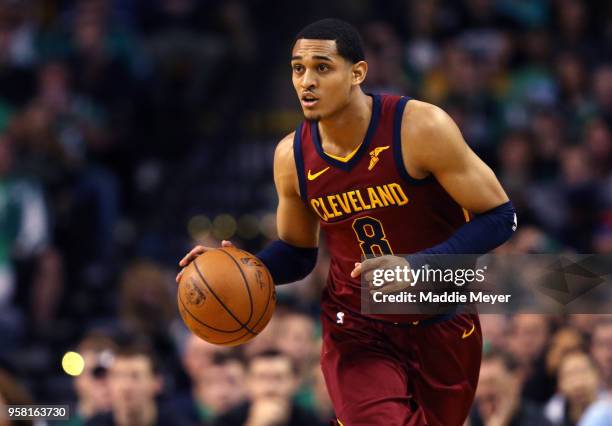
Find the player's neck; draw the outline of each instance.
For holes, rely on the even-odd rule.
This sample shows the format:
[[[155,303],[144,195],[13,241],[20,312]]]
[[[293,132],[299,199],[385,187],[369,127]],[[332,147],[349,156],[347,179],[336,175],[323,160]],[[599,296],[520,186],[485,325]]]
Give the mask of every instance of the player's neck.
[[[345,155],[351,152],[363,142],[371,119],[373,107],[373,98],[358,90],[345,108],[330,117],[320,120],[318,125],[320,134],[321,142],[325,151],[338,155]]]

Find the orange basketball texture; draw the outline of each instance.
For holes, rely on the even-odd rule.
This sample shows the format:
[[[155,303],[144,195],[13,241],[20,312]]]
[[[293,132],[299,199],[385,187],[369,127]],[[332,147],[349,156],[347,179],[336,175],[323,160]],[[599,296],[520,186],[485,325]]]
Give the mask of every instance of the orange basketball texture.
[[[234,247],[225,247],[208,251],[198,257],[185,269],[178,286],[177,299],[180,315],[187,326],[194,334],[211,343],[220,345],[235,346],[249,341],[262,331],[274,313],[276,300],[275,287],[269,271],[261,261],[251,254]]]

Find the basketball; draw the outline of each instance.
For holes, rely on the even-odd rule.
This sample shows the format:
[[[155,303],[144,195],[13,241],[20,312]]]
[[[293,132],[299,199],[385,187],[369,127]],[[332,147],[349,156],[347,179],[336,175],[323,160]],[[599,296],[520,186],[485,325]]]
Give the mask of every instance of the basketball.
[[[274,283],[266,266],[252,254],[234,247],[225,247],[208,251],[198,257],[186,267],[178,286],[177,301],[180,314],[184,322],[193,333],[208,342],[219,345],[233,346],[242,344],[252,339],[263,330],[274,313],[276,300]]]

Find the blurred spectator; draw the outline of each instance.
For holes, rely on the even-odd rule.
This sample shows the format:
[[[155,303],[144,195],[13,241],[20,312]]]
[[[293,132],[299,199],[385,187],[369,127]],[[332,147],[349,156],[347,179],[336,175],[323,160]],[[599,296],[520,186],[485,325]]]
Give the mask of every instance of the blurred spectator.
[[[525,132],[515,132],[507,135],[503,140],[499,150],[499,166],[498,174],[500,179],[513,202],[513,203],[524,204],[527,200],[522,200],[523,190],[524,186],[532,179],[533,147],[534,144],[531,136]]]
[[[579,422],[578,426],[612,426],[612,399],[606,398],[593,403],[587,410]]]
[[[568,325],[572,328],[576,330],[585,336],[587,336],[591,334],[595,326],[603,318],[599,315],[589,314],[574,314],[568,316]]]
[[[313,363],[319,366],[318,361],[319,357],[315,349],[315,323],[312,317],[302,310],[294,308],[289,310],[277,312],[278,320],[278,330],[276,336],[276,348],[291,358],[294,365],[297,369],[297,388],[294,400],[300,407],[308,409],[314,408],[315,401],[314,400],[313,388],[309,381],[311,370]]]
[[[166,340],[171,321],[175,319],[176,313],[176,305],[171,297],[176,286],[170,275],[153,262],[147,261],[135,261],[125,269],[121,281],[119,306],[120,318],[123,326],[128,332],[164,340]]]
[[[612,319],[608,317],[595,323],[592,330],[590,351],[594,361],[597,366],[599,371],[602,389],[612,396]]]
[[[107,130],[105,124],[103,111],[89,99],[75,92],[73,85],[73,77],[66,65],[61,61],[53,60],[39,67],[37,93],[20,117],[16,118],[12,126],[18,143],[23,153],[22,166],[28,166],[28,170],[45,179],[53,177],[44,169],[53,166],[65,167],[70,171],[77,171],[85,166],[88,153],[104,146],[107,142]],[[54,161],[58,163],[45,163],[45,159]]]
[[[550,425],[537,405],[521,396],[521,375],[516,364],[511,355],[503,352],[492,350],[485,354],[482,361],[474,405],[470,417],[470,426],[545,426]]]
[[[278,349],[278,331],[281,325],[281,322],[278,315],[275,314],[271,319],[267,326],[254,338],[243,346],[243,351],[247,359],[249,359],[259,353],[272,349]]]
[[[608,127],[612,126],[612,64],[608,63],[600,66],[593,72],[593,95],[599,112],[607,122]]]
[[[178,356],[172,336],[174,326],[177,321],[177,307],[174,293],[176,286],[170,273],[158,264],[148,260],[135,260],[126,266],[121,278],[119,292],[118,311],[121,328],[131,334],[146,337],[159,352],[158,356],[162,364],[168,366],[168,371],[172,374],[176,374],[179,363]]]
[[[198,376],[200,374],[212,365],[214,359],[217,354],[222,354],[230,351],[230,347],[226,346],[215,345],[207,342],[191,333],[189,333],[184,344],[182,356],[182,361],[185,371],[193,381],[199,381]]]
[[[71,410],[71,419],[64,424],[68,426],[81,426],[95,416],[106,413],[111,410],[111,399],[108,378],[108,371],[111,366],[117,347],[116,343],[107,335],[98,332],[94,332],[87,335],[77,346],[76,352],[80,354],[84,361],[84,368],[80,375],[74,378],[74,386],[77,397],[76,407]]]
[[[156,425],[162,426],[169,425],[190,425],[180,413],[164,410],[156,400],[162,391],[163,385],[158,363],[155,357],[147,346],[140,344],[132,344],[121,346],[115,354],[114,360],[109,371],[108,383],[111,397],[111,412],[106,414],[99,414],[88,421],[85,425],[92,426],[112,425],[123,426]]]
[[[219,418],[215,424],[222,426],[242,426],[246,424],[250,426],[268,426],[272,425],[283,426],[311,426],[317,424],[317,420],[313,413],[304,410],[294,405],[292,399],[297,387],[297,370],[290,357],[274,350],[269,350],[255,355],[247,362],[247,392],[249,401]]]
[[[483,338],[486,346],[485,351],[489,346],[498,350],[506,350],[507,336],[508,320],[504,315],[498,314],[483,314],[481,317],[481,326]]]
[[[409,93],[409,85],[404,76],[402,68],[402,50],[399,38],[390,24],[385,22],[372,22],[365,27],[362,33],[365,45],[365,54],[369,63],[367,80],[366,85],[369,91],[379,93],[383,93],[400,94]]]
[[[574,121],[568,124],[577,124],[576,121],[580,119],[584,119],[586,114],[593,112],[593,106],[588,95],[586,78],[587,74],[586,65],[580,56],[568,51],[562,53],[557,56],[556,61],[557,76],[559,83],[560,99],[563,111],[571,111],[575,116],[574,117],[568,116],[569,119]]]
[[[550,320],[547,316],[535,314],[517,314],[513,319],[507,349],[515,359],[518,365],[519,373],[523,378],[522,396],[536,402],[544,402],[550,398],[554,392],[554,381],[547,373],[545,363],[545,353],[546,345],[550,336],[551,326]]]
[[[278,330],[276,336],[276,344],[278,349],[287,355],[291,357],[293,362],[298,369],[300,378],[309,371],[312,362],[314,361],[312,357],[314,344],[315,332],[315,323],[311,316],[294,308],[279,316],[278,320]]]
[[[558,382],[559,394],[550,400],[545,408],[546,417],[555,425],[577,425],[580,420],[587,409],[598,397],[599,382],[597,369],[592,359],[585,353],[581,351],[574,351],[568,353],[561,359],[558,370],[557,378]]]
[[[6,370],[0,369],[0,409],[2,414],[0,416],[0,426],[26,426],[34,425],[34,421],[30,420],[22,420],[10,421],[5,416],[7,412],[7,405],[28,405],[34,403],[30,394],[26,388],[22,384],[18,382],[16,378]]]
[[[8,344],[21,333],[18,322],[22,320],[11,304],[14,299],[17,280],[15,262],[28,265],[35,271],[31,274],[32,282],[32,289],[17,289],[22,296],[21,299],[26,299],[24,309],[32,320],[32,326],[43,328],[55,318],[63,286],[61,258],[58,252],[50,247],[49,222],[47,208],[42,189],[36,179],[20,173],[20,169],[15,164],[13,139],[7,134],[0,133],[0,290],[0,305],[2,313],[0,317],[0,333]]]
[[[547,372],[549,376],[556,377],[558,372],[559,365],[566,354],[582,349],[584,346],[583,338],[579,330],[567,327],[557,330],[550,340],[548,351],[546,355],[546,362]]]
[[[328,392],[320,365],[317,363],[311,367],[310,374],[310,381],[313,393],[313,403],[312,407],[319,421],[319,426],[325,426],[329,424],[329,419],[333,419],[335,416],[331,400]]]
[[[206,417],[198,419],[200,423],[214,423],[214,419],[224,414],[244,401],[246,397],[245,392],[245,370],[243,362],[236,352],[218,353],[213,360],[213,364],[201,374],[200,381],[194,384],[193,395],[198,400],[195,400],[200,416]]]
[[[119,191],[117,179],[109,170],[87,162],[106,146],[110,129],[106,128],[104,113],[88,99],[78,95],[73,91],[71,74],[65,64],[60,61],[50,61],[40,68],[38,78],[38,92],[22,113],[16,116],[9,127],[16,141],[18,168],[44,181],[52,207],[56,213],[56,226],[63,231],[65,253],[70,264],[84,265],[79,271],[87,284],[104,282],[111,272],[108,264],[113,254],[113,229],[118,218],[119,200]],[[85,234],[89,235],[86,240],[81,237]]]
[[[405,2],[406,9],[402,16],[405,22],[402,26],[411,33],[407,41],[405,50],[406,61],[410,70],[415,73],[420,77],[434,67],[440,59],[440,50],[436,40],[436,32],[441,24],[443,12],[440,1],[434,0],[432,1],[420,0],[418,1]]]
[[[11,105],[22,106],[32,94],[33,86],[33,68],[38,58],[38,53],[35,46],[36,36],[36,25],[32,18],[32,6],[30,1],[11,1],[3,0],[0,4],[0,71],[0,98]]]
[[[169,401],[169,410],[182,413],[194,424],[205,425],[212,424],[215,419],[240,403],[244,400],[244,366],[241,358],[227,346],[221,346],[210,344],[192,334],[188,338],[183,356],[183,364],[191,382],[189,391],[178,395]]]
[[[601,118],[594,118],[586,123],[584,127],[584,134],[583,139],[590,157],[594,164],[596,178],[604,179],[609,172],[612,166],[612,136],[610,128]]]
[[[508,249],[513,253],[521,253],[525,254],[534,253],[547,253],[554,252],[557,248],[556,244],[539,228],[533,226],[525,225],[527,226],[519,227],[514,237],[510,240]]]

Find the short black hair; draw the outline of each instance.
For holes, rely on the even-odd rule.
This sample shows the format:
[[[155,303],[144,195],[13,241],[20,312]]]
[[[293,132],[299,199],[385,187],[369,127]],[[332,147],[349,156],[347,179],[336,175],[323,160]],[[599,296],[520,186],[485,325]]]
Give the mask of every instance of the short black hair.
[[[336,41],[337,50],[339,55],[351,62],[356,63],[365,59],[362,39],[358,31],[352,25],[345,21],[331,18],[326,18],[310,24],[305,27],[296,35],[293,45],[300,39],[331,40]]]

